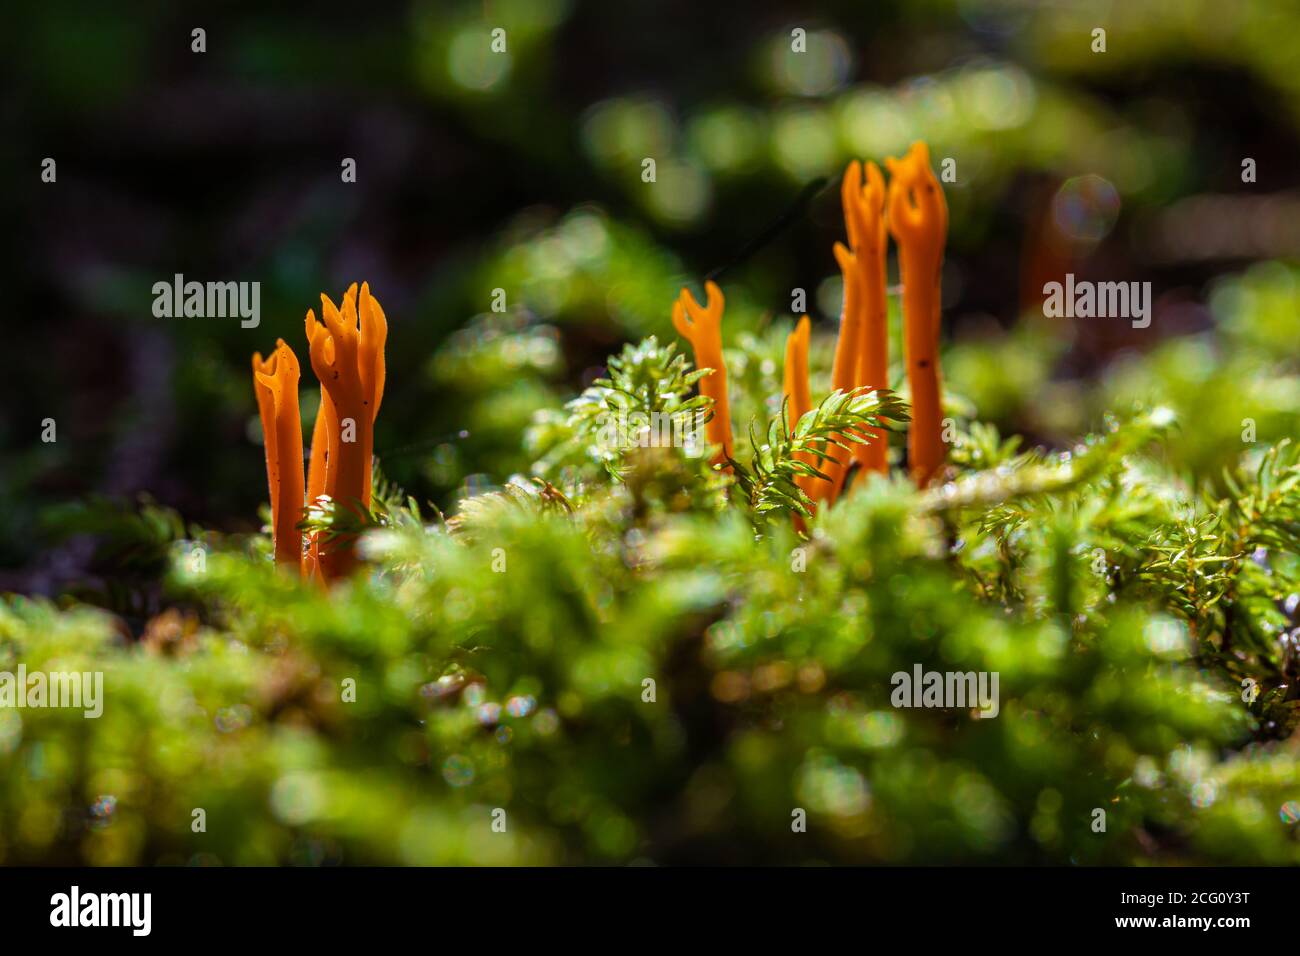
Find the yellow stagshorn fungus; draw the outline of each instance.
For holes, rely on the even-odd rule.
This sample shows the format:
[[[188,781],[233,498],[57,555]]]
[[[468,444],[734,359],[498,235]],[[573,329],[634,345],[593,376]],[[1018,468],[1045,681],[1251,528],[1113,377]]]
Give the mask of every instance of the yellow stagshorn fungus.
[[[885,262],[887,235],[884,218],[885,186],[879,168],[873,163],[866,167],[867,184],[863,184],[863,166],[856,160],[850,163],[841,182],[841,199],[849,246],[836,242],[833,251],[843,277],[843,311],[832,368],[832,388],[846,392],[861,387],[882,388],[887,387],[888,347]],[[821,467],[831,481],[810,480],[804,490],[816,502],[824,500],[833,505],[843,488],[851,462],[841,448]],[[853,457],[865,471],[887,472],[887,448],[884,430],[872,430],[870,444],[853,444]]]
[[[786,403],[787,424],[792,435],[800,418],[812,409],[809,379],[809,365],[808,354],[810,338],[810,319],[805,315],[801,319],[792,333],[787,338],[783,374],[783,399]],[[808,495],[813,482],[821,483],[820,479],[813,476],[800,475],[795,478],[796,485]],[[814,456],[801,452],[797,458],[811,464]]]
[[[302,432],[298,398],[299,366],[296,356],[283,340],[278,340],[275,351],[264,362],[260,353],[254,353],[252,360],[254,388],[263,430],[271,508],[275,563],[297,565],[302,558],[302,535],[298,528],[303,512]]]
[[[861,164],[855,159],[848,166],[841,182],[841,199],[849,246],[836,242],[832,250],[842,272],[843,290],[842,316],[832,367],[832,389],[848,392],[862,385],[862,358],[867,330],[867,275],[870,250],[866,241],[877,225],[869,217],[863,194]],[[831,453],[835,458],[826,462],[824,470],[830,482],[817,481],[810,494],[816,500],[826,500],[833,504],[842,489],[850,464],[848,454],[837,448]]]
[[[374,420],[383,396],[387,319],[365,283],[359,293],[354,283],[344,295],[342,312],[323,294],[321,323],[310,309],[305,317],[311,367],[322,384],[321,401],[313,434],[310,465],[304,490],[301,427],[298,409],[298,363],[291,350],[281,341],[270,362],[262,363],[259,355],[254,357],[255,384],[266,440],[275,525],[277,562],[298,561],[302,575],[327,582],[346,575],[356,564],[352,541],[344,534],[326,541],[313,536],[304,554],[297,527],[306,503],[314,504],[324,497],[361,515],[370,507]],[[282,520],[295,531],[293,559],[287,542],[281,549],[281,515],[293,514]],[[269,377],[280,386],[275,392]],[[285,455],[291,443],[293,457]]]
[[[888,227],[898,247],[903,294],[905,361],[911,396],[911,420],[908,443],[911,474],[917,485],[925,487],[943,467],[947,452],[942,437],[942,411],[938,351],[940,326],[941,272],[949,217],[943,192],[931,168],[926,144],[917,142],[901,160],[889,159],[885,162],[891,175],[888,193]]]
[[[888,388],[888,347],[886,265],[888,236],[884,213],[886,196],[885,180],[875,162],[866,165],[867,183],[861,187],[855,175],[851,193],[858,215],[849,219],[850,240],[860,278],[861,307],[863,314],[860,332],[856,385],[876,389]],[[854,446],[854,456],[865,473],[887,474],[888,468],[887,433],[882,429],[869,430],[869,444]]]
[[[886,258],[890,235],[898,247],[903,290],[905,364],[912,400],[908,450],[911,473],[918,485],[925,486],[942,470],[945,461],[938,349],[939,344],[942,264],[949,217],[943,192],[930,166],[927,145],[917,141],[901,160],[887,159],[889,186],[875,162],[863,166],[856,159],[847,168],[840,187],[849,245],[836,242],[834,252],[845,282],[843,313],[832,369],[832,388],[843,391],[888,388],[889,350]],[[701,382],[701,393],[715,399],[715,416],[708,437],[731,455],[731,439],[720,331],[722,292],[710,281],[707,309],[701,308],[685,288],[673,304],[673,325],[694,347],[696,365],[716,370]],[[783,392],[790,429],[811,407],[808,362],[809,323],[805,315],[786,342]],[[817,466],[831,481],[802,476],[796,481],[813,502],[833,504],[843,488],[851,461],[839,448]],[[852,457],[864,475],[888,473],[888,448],[885,429],[868,429],[869,443],[853,445]]]
[[[712,373],[700,380],[701,394],[713,399],[713,416],[707,424],[707,437],[710,444],[720,446],[722,450],[714,462],[723,461],[732,454],[732,441],[725,365],[722,352],[721,325],[725,304],[723,295],[717,284],[709,280],[706,284],[707,306],[701,306],[688,289],[683,288],[673,305],[672,320],[676,331],[692,345],[696,367],[713,369]]]
[[[338,432],[337,416],[328,392],[322,387],[320,391],[320,402],[314,427],[307,481],[307,501],[309,505],[317,502],[324,495],[329,447],[329,436]],[[312,577],[317,574],[319,562],[319,540],[317,534],[312,534],[304,559],[303,572],[305,577]],[[310,309],[306,315],[306,338],[310,346],[318,334],[328,339],[328,334]],[[331,352],[328,358],[332,363],[332,340],[321,347]]]
[[[787,413],[789,429],[792,434],[798,420],[812,408],[809,380],[808,354],[810,339],[810,320],[806,315],[801,318],[794,331],[787,337],[783,378],[783,398],[788,402]]]
[[[362,284],[359,301],[353,286],[344,297],[342,313],[324,293],[321,297],[321,324],[316,324],[314,315],[309,311],[307,325],[311,331],[310,352],[312,367],[333,410],[332,421],[327,421],[323,492],[337,506],[363,514],[369,509],[373,444],[373,425],[382,393],[384,378],[383,350],[387,331],[385,314],[370,294],[368,284]],[[345,535],[332,540],[316,542],[316,568],[328,581],[346,574],[356,565],[353,544]]]

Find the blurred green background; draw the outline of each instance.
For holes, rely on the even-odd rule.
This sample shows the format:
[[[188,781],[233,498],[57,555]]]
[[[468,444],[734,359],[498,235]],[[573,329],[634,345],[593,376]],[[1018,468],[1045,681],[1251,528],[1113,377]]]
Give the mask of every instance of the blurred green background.
[[[1300,8],[1269,2],[1022,3],[999,0],[879,2],[599,4],[559,0],[288,5],[131,3],[130,9],[57,0],[27,5],[10,31],[12,81],[5,85],[4,210],[19,244],[9,287],[5,372],[0,381],[0,589],[50,594],[120,574],[129,555],[99,553],[68,502],[151,497],[208,528],[254,531],[267,493],[247,358],[282,336],[304,357],[302,319],[323,290],[337,299],[349,282],[368,279],[391,319],[388,386],[375,447],[387,474],[417,498],[446,506],[465,490],[497,486],[533,460],[519,438],[540,408],[554,407],[599,374],[605,355],[648,332],[670,337],[669,304],[680,285],[721,269],[730,339],[769,329],[776,347],[796,288],[805,289],[818,335],[833,335],[841,292],[830,245],[843,235],[836,180],[849,158],[881,159],[924,137],[936,159],[956,159],[945,295],[946,380],[980,417],[1052,446],[1099,422],[1105,409],[1140,399],[1170,403],[1193,425],[1177,448],[1188,471],[1211,475],[1239,452],[1243,418],[1254,418],[1261,443],[1296,432],[1297,276],[1287,264],[1300,252],[1297,135],[1300,107]],[[1070,270],[1083,279],[1152,281],[1158,303],[1149,330],[1113,320],[1043,320],[1040,286]],[[155,319],[151,286],[178,273],[190,279],[261,282],[261,327],[243,330],[236,319]],[[311,375],[303,376],[303,413],[316,411]],[[39,181],[42,158],[57,160],[57,183]],[[43,419],[57,420],[57,442],[40,442]],[[343,158],[356,159],[357,182],[340,181]],[[506,290],[507,313],[489,311],[495,288]],[[506,53],[490,51],[492,29],[505,29]],[[193,28],[206,30],[206,53],[191,52]],[[807,53],[791,52],[794,29],[806,30]],[[1242,182],[1243,158],[1256,160],[1257,182]],[[1106,29],[1106,53],[1092,52],[1094,27]],[[645,157],[656,159],[656,183],[641,181]]]

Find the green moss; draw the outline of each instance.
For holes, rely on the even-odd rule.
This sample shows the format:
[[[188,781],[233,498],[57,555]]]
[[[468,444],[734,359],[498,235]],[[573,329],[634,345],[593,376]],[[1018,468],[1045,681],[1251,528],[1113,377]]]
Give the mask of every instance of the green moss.
[[[724,475],[681,448],[599,443],[602,413],[708,411],[690,388],[698,376],[674,349],[649,338],[611,360],[608,374],[563,408],[543,407],[513,451],[534,473],[461,502],[445,520],[380,478],[362,543],[366,572],[327,593],[273,570],[267,540],[197,532],[156,506],[125,516],[100,503],[56,515],[70,529],[93,531],[112,560],[128,559],[140,580],[166,566],[169,613],[148,615],[143,640],[126,640],[120,617],[86,607],[8,597],[0,607],[0,669],[102,671],[105,711],[97,721],[70,709],[0,708],[0,859],[10,863],[413,863],[744,862],[1299,863],[1300,763],[1285,742],[1297,725],[1295,619],[1300,574],[1300,457],[1290,442],[1203,445],[1205,423],[1178,414],[1195,397],[1171,387],[1187,370],[1156,355],[1140,366],[1147,392],[1164,392],[1169,403],[1131,409],[1053,453],[963,417],[958,424],[950,482],[920,492],[900,477],[852,482],[851,491],[797,534],[792,516],[803,502],[783,489],[795,452],[769,396],[779,332],[733,342],[735,403],[756,425],[737,428],[736,471]],[[1259,368],[1275,343],[1277,270],[1235,280],[1224,368]],[[971,707],[898,707],[894,675],[915,671],[998,675],[998,715],[974,720]],[[810,441],[847,427],[843,414],[905,420],[899,400],[841,396],[804,419]],[[492,335],[461,361],[506,362],[505,341]],[[1213,459],[1229,466],[1212,476],[1188,464]],[[1258,325],[1239,313],[1249,299],[1263,310]],[[816,347],[816,382],[830,353]],[[323,530],[342,516],[313,515]],[[435,373],[456,378],[448,356]]]

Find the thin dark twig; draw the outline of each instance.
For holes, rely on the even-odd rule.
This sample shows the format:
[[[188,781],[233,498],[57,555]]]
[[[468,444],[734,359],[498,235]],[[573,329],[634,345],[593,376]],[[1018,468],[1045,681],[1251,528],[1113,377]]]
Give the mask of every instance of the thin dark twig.
[[[830,178],[824,176],[813,180],[806,184],[787,210],[757,236],[748,242],[732,260],[708,273],[705,279],[715,281],[726,272],[742,264],[789,227],[792,222],[804,212],[806,208],[831,182]]]

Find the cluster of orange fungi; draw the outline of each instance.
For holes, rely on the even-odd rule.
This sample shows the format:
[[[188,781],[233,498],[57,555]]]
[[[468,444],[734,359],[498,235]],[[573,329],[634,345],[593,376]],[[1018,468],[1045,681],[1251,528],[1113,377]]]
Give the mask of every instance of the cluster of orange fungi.
[[[874,162],[864,166],[853,160],[843,176],[841,192],[848,244],[837,242],[833,250],[843,276],[843,311],[832,367],[831,388],[844,391],[888,388],[888,351],[886,261],[888,236],[897,246],[902,283],[905,362],[911,397],[908,460],[912,477],[920,487],[929,483],[944,465],[939,359],[941,272],[949,218],[943,192],[931,168],[926,144],[917,142],[902,159],[886,159],[889,185]],[[721,346],[722,292],[713,282],[706,283],[708,307],[701,307],[685,288],[672,308],[675,329],[692,344],[696,366],[714,370],[700,382],[702,393],[714,399],[714,417],[709,421],[707,438],[722,449],[717,461],[731,455],[732,444],[725,368]],[[790,428],[813,407],[808,371],[809,319],[803,315],[786,343],[783,391]],[[797,483],[813,502],[832,505],[843,489],[852,461],[832,447],[830,459],[817,466],[830,480],[801,475]],[[884,436],[876,433],[867,444],[853,444],[853,458],[865,474],[888,472],[887,446]]]
[[[306,330],[311,367],[322,387],[305,478],[298,390],[300,367],[294,351],[281,339],[268,359],[253,355],[254,387],[263,428],[276,564],[296,566],[304,578],[326,583],[345,577],[356,564],[354,542],[345,534],[329,536],[301,531],[306,508],[329,502],[363,516],[370,505],[374,422],[384,391],[387,320],[367,284],[346,291],[341,310],[323,294],[321,322],[308,310]],[[875,163],[870,164],[850,163],[841,190],[848,244],[836,243],[833,251],[843,273],[844,305],[832,370],[832,388],[842,390],[886,388],[888,363],[886,266],[887,236],[897,244],[902,279],[905,357],[912,402],[908,454],[912,477],[922,487],[936,475],[944,461],[938,355],[941,269],[948,222],[946,204],[923,143],[916,143],[901,160],[888,159],[889,187]],[[713,415],[707,426],[707,440],[719,449],[719,462],[733,453],[721,329],[725,298],[710,280],[703,306],[684,288],[671,310],[674,328],[692,344],[696,366],[714,370],[700,381],[701,393],[713,400]],[[808,372],[809,318],[804,315],[786,342],[784,388],[791,428],[812,406]],[[814,503],[833,503],[842,491],[851,463],[844,455],[825,462],[819,467],[831,480],[802,475],[799,484]],[[854,444],[853,457],[864,473],[885,473],[888,467],[885,437],[877,434],[868,444]]]
[[[356,563],[353,543],[346,534],[327,538],[316,532],[305,537],[300,529],[307,504],[320,505],[324,499],[362,515],[370,506],[374,421],[384,393],[387,321],[379,302],[371,296],[368,284],[353,285],[346,291],[341,311],[326,295],[321,295],[321,322],[310,309],[306,315],[306,334],[312,370],[321,384],[321,400],[313,431],[310,462],[304,483],[304,458],[298,392],[300,368],[295,352],[281,339],[268,360],[255,353],[252,360],[254,387],[263,428],[276,564],[297,566],[303,577],[326,583],[346,576]]]

